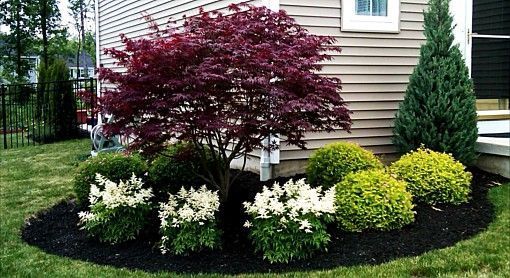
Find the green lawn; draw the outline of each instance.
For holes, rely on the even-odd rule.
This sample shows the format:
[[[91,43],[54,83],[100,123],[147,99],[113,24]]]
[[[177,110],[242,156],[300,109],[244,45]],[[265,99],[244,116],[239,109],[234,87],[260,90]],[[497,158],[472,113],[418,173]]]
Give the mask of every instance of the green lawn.
[[[173,276],[172,273],[150,274],[139,271],[132,271],[101,266],[47,254],[22,242],[20,238],[20,228],[27,217],[72,195],[71,184],[74,167],[90,149],[89,140],[77,140],[60,143],[14,149],[0,152],[0,277],[130,277]],[[490,197],[496,207],[497,216],[489,230],[469,240],[461,242],[452,247],[427,253],[423,256],[401,259],[377,266],[342,267],[327,271],[288,273],[288,277],[415,277],[510,277],[510,183],[490,190]],[[244,275],[268,277],[272,275]]]

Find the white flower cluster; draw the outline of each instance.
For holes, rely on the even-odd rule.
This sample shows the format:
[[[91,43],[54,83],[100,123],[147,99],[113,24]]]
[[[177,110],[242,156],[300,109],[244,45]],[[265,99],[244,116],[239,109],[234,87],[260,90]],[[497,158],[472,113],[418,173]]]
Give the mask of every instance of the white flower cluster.
[[[334,200],[335,192],[334,187],[323,193],[321,187],[313,188],[302,179],[295,182],[291,179],[282,186],[278,183],[275,183],[272,188],[264,187],[262,192],[257,194],[253,203],[245,202],[244,205],[247,213],[256,219],[265,219],[277,217],[282,227],[289,221],[297,222],[300,226],[299,229],[308,233],[312,232],[312,227],[309,221],[303,217],[311,215],[318,217],[328,214],[333,214],[335,211]],[[248,228],[253,225],[248,221],[243,225]]]
[[[139,205],[144,204],[148,204],[151,197],[153,198],[152,189],[148,188],[143,188],[143,182],[133,174],[129,180],[125,181],[121,181],[117,184],[98,173],[96,175],[96,181],[99,186],[103,188],[102,191],[96,184],[91,184],[89,197],[90,207],[91,208],[96,204],[100,202],[104,204],[107,209],[112,209],[123,206],[135,208]],[[80,212],[79,217],[81,222],[85,222],[94,220],[95,215],[91,212]]]
[[[178,228],[181,223],[195,222],[202,226],[209,221],[215,220],[215,214],[219,209],[219,197],[217,193],[207,189],[205,185],[196,190],[193,188],[187,190],[182,187],[179,192],[175,195],[170,194],[168,202],[160,204],[159,216],[161,223],[161,228],[164,229],[169,226]]]

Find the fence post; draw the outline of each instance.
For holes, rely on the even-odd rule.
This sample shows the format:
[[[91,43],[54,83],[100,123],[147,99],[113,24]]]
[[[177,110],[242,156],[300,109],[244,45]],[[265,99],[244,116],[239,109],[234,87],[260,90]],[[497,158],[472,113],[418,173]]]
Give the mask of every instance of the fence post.
[[[4,149],[7,149],[7,121],[6,116],[7,118],[6,111],[6,98],[6,88],[4,84],[2,84],[0,88],[1,101],[2,113],[2,120],[3,140],[3,145]]]

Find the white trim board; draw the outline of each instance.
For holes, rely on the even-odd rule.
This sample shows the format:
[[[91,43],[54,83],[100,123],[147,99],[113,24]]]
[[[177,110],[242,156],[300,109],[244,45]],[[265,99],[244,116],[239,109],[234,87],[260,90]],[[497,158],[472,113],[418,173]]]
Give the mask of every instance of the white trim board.
[[[492,120],[490,121],[478,121],[477,125],[478,127],[478,133],[481,134],[502,133],[510,133],[510,120]]]

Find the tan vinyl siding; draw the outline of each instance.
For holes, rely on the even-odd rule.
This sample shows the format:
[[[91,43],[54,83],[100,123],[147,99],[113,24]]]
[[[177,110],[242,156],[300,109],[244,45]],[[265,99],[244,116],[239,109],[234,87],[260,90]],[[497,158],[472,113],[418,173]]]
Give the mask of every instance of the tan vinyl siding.
[[[352,111],[353,124],[351,133],[340,131],[329,133],[314,133],[307,136],[308,150],[301,150],[293,146],[287,146],[283,140],[280,153],[281,164],[276,166],[275,173],[292,173],[300,170],[311,152],[327,143],[346,140],[355,141],[378,154],[391,156],[396,151],[391,141],[394,116],[403,97],[409,76],[418,60],[420,46],[424,41],[422,12],[426,7],[427,0],[401,0],[400,32],[396,34],[382,33],[341,32],[341,0],[280,0],[280,8],[284,10],[300,24],[315,34],[333,36],[337,40],[336,45],[343,47],[341,53],[331,53],[334,59],[323,63],[321,74],[340,78],[342,82],[342,95]],[[171,18],[177,21],[177,26],[183,23],[182,15],[195,16],[202,5],[206,10],[221,10],[231,3],[248,2],[260,5],[261,0],[251,1],[239,0],[99,0],[99,29],[101,49],[122,46],[118,36],[123,33],[132,38],[144,37],[148,32],[147,25],[141,15],[142,11],[148,13],[160,24],[164,24]],[[114,64],[112,59],[101,53],[100,62],[103,66],[119,70]],[[257,170],[260,151],[253,151],[250,169]]]
[[[261,0],[253,0],[249,1],[245,0],[99,0],[98,12],[99,16],[98,24],[99,42],[101,51],[99,63],[106,67],[118,70],[123,70],[114,64],[114,60],[103,53],[104,48],[122,48],[122,44],[119,38],[119,34],[124,34],[130,38],[139,38],[147,35],[149,31],[147,22],[143,19],[142,13],[150,15],[160,26],[165,26],[171,18],[175,22],[177,26],[181,26],[184,20],[182,16],[193,16],[197,14],[201,6],[207,11],[216,10],[225,10],[229,4],[245,2],[255,4],[259,4]]]
[[[184,21],[183,16],[185,15],[189,17],[197,15],[201,6],[207,11],[218,10],[226,11],[228,5],[234,3],[247,3],[255,5],[260,5],[262,0],[99,0],[98,11],[98,26],[100,51],[99,64],[105,67],[120,71],[124,70],[114,64],[115,60],[104,54],[104,49],[109,48],[123,49],[119,36],[123,34],[130,38],[141,38],[149,34],[148,25],[143,18],[142,13],[150,15],[155,22],[161,26],[165,26],[170,19],[175,22],[175,26],[182,26]],[[249,158],[247,169],[254,171],[258,170],[260,151],[255,151]],[[102,88],[110,87],[112,84],[101,84]]]
[[[395,147],[389,143],[390,144],[384,145],[379,144],[381,143],[374,144],[371,142],[366,142],[373,139],[368,139],[364,138],[357,140],[350,139],[338,139],[333,141],[329,141],[321,142],[319,143],[325,144],[333,142],[344,141],[355,141],[359,143],[364,145],[364,148],[378,154],[379,156],[384,155],[392,154],[396,152]],[[281,162],[282,160],[281,166],[286,167],[287,162],[294,160],[301,160],[306,161],[312,153],[314,149],[309,148],[305,150],[293,150],[289,151],[281,152],[280,156]],[[294,169],[291,171],[283,171],[279,169],[275,169],[278,175],[286,176],[292,173],[303,172],[303,169]]]
[[[341,0],[323,0],[319,1],[297,0],[280,0],[280,8],[284,10],[300,24],[315,34],[332,36],[337,40],[336,45],[341,46],[343,51],[334,55],[332,60],[323,63],[324,67],[321,73],[330,76],[339,77],[342,81],[342,95],[353,112],[351,116],[353,120],[352,132],[338,131],[330,133],[313,133],[307,135],[307,150],[301,150],[293,146],[287,146],[283,141],[281,147],[280,158],[282,162],[306,159],[312,151],[328,143],[347,140],[357,142],[378,154],[391,154],[396,152],[391,140],[394,115],[398,108],[399,102],[403,99],[409,76],[418,60],[420,45],[424,43],[423,26],[423,11],[426,7],[427,0],[401,0],[400,29],[399,34],[381,33],[341,32]]]

